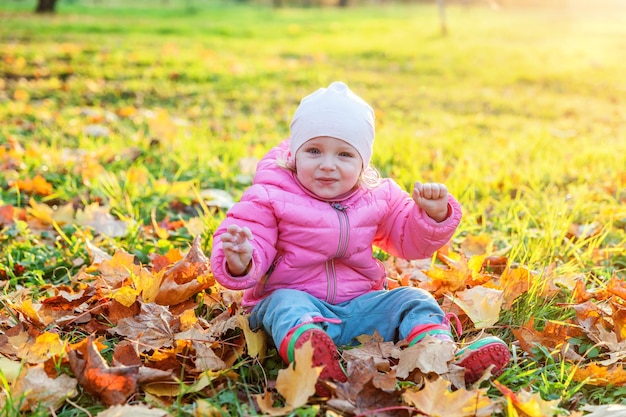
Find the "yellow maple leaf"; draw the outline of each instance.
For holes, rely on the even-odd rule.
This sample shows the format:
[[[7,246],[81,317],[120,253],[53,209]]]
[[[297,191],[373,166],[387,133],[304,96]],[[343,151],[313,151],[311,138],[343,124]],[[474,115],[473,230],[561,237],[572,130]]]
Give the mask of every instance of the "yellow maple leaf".
[[[313,353],[313,347],[311,342],[307,341],[299,348],[295,350],[295,361],[290,364],[287,368],[279,371],[276,383],[276,388],[278,392],[285,400],[285,407],[274,407],[271,393],[266,392],[262,395],[255,395],[258,404],[262,411],[272,416],[284,415],[302,406],[306,405],[310,396],[314,394],[315,390],[315,386],[323,367],[313,367],[312,361]]]
[[[31,362],[35,362],[35,358],[42,360],[63,354],[65,350],[65,344],[57,333],[45,332],[35,338],[35,343],[28,347],[28,358]]]
[[[237,320],[240,327],[244,332],[247,347],[248,355],[253,358],[258,356],[261,362],[264,360],[267,348],[267,338],[265,332],[261,330],[262,331],[253,332],[250,328],[248,319],[242,315],[237,315]]]
[[[115,290],[111,297],[111,298],[115,300],[121,304],[126,307],[130,307],[136,301],[138,294],[139,296],[139,291],[129,286],[124,286],[116,290]]]
[[[27,213],[37,219],[42,223],[48,225],[53,224],[53,210],[49,205],[37,203],[34,199],[30,199],[30,208],[27,208]]]
[[[188,309],[183,312],[180,316],[180,330],[183,331],[189,330],[192,326],[198,322],[198,319],[195,313],[194,309]]]
[[[148,303],[154,302],[159,291],[165,269],[155,273],[154,273],[142,268],[138,274],[133,274],[132,277],[135,287],[142,296],[143,302]]]
[[[481,389],[469,391],[463,388],[453,391],[450,390],[451,383],[443,378],[438,378],[433,381],[425,381],[424,388],[418,391],[407,390],[401,395],[404,402],[415,407],[424,414],[433,417],[457,417],[489,415],[491,412],[492,402],[486,394],[486,391]]]
[[[502,291],[496,289],[488,288],[481,286],[476,286],[467,290],[461,291],[456,293],[452,300],[456,304],[465,312],[472,321],[477,329],[487,328],[493,325],[498,321],[501,308],[503,302]]]

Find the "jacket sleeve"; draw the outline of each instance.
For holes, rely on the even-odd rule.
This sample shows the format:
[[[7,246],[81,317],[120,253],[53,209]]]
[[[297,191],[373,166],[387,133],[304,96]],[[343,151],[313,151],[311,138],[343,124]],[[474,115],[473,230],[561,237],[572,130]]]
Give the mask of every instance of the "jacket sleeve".
[[[453,236],[460,222],[462,215],[462,211],[459,203],[453,196],[449,194],[448,205],[448,216],[443,222],[437,222],[426,214],[422,209],[417,206],[410,195],[399,187],[397,183],[390,180],[383,183],[380,187],[388,187],[388,212],[384,214],[375,239],[374,244],[391,255],[407,259],[420,259],[429,258],[436,251],[446,244]]]
[[[216,230],[213,237],[213,246],[210,259],[212,271],[216,280],[226,288],[238,290],[252,287],[258,283],[268,270],[276,254],[277,226],[276,220],[267,191],[261,186],[253,184],[243,195],[240,201],[233,206],[227,213],[226,217]],[[248,227],[252,232],[254,239],[250,242],[253,247],[251,268],[245,276],[232,276],[228,271],[220,237],[230,224],[236,224],[241,227]]]

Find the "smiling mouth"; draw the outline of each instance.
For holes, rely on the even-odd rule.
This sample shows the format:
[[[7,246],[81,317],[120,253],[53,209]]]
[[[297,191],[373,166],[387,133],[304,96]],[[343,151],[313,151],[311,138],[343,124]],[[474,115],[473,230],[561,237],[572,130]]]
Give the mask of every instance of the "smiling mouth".
[[[328,184],[329,183],[333,183],[339,180],[331,178],[318,178],[317,181],[319,182]]]

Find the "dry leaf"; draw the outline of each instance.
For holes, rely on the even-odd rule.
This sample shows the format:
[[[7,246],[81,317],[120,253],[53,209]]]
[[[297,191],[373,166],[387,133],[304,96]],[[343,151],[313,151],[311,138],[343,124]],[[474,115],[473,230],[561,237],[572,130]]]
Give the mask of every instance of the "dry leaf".
[[[295,360],[285,369],[280,370],[278,376],[276,383],[276,388],[285,400],[285,407],[274,407],[271,394],[266,391],[264,395],[255,395],[259,406],[263,412],[275,416],[286,414],[298,408],[307,404],[309,397],[315,393],[315,385],[321,372],[324,367],[313,367],[312,361],[313,353],[313,347],[311,342],[307,341],[299,348],[295,350]]]
[[[509,408],[513,407],[516,412],[522,413],[523,416],[530,417],[551,417],[557,415],[559,412],[558,404],[560,403],[560,399],[550,401],[546,401],[542,399],[539,393],[532,393],[522,390],[516,393],[507,388],[496,380],[492,382],[505,397],[506,397]]]
[[[254,333],[250,328],[248,318],[242,315],[236,315],[240,328],[244,331],[248,355],[254,358],[258,357],[261,362],[264,360],[267,348],[267,335],[262,329]]]
[[[91,395],[99,399],[107,406],[121,404],[125,403],[128,398],[136,392],[137,384],[138,366],[129,367],[123,366],[113,367],[109,367],[96,348],[92,338],[87,338],[69,351],[69,358],[72,371],[77,378],[82,388]]]
[[[424,388],[419,391],[408,390],[402,395],[402,399],[408,404],[415,407],[421,412],[430,417],[455,417],[486,416],[491,414],[492,410],[492,402],[487,396],[485,390],[477,390],[467,391],[464,387],[452,392],[450,389],[450,382],[442,378],[437,378],[433,382],[426,380],[424,384]]]
[[[456,345],[428,335],[418,343],[401,351],[397,368],[396,373],[399,378],[407,378],[414,369],[418,369],[425,374],[432,372],[441,375],[448,372],[448,363],[453,361],[456,349]]]
[[[626,405],[618,404],[614,404],[610,405],[602,405],[600,406],[584,405],[581,410],[590,412],[590,414],[586,414],[585,417],[626,417]]]
[[[96,414],[96,417],[166,417],[170,415],[166,410],[150,408],[149,407],[138,405],[116,405]]]
[[[472,321],[477,329],[481,329],[489,327],[493,325],[498,321],[503,301],[502,292],[501,290],[494,289],[481,286],[476,286],[466,290],[457,292],[454,297],[450,297],[454,303],[458,305],[468,316]]]
[[[25,367],[20,374],[11,388],[11,397],[16,401],[23,396],[24,400],[21,406],[21,410],[34,410],[40,407],[44,409],[48,408],[55,410],[61,406],[66,399],[76,395],[76,379],[72,378],[67,375],[63,374],[55,378],[49,377],[44,368],[43,363],[32,367]]]
[[[177,321],[167,308],[153,303],[141,305],[141,313],[135,316],[121,319],[118,322],[117,327],[110,329],[109,332],[124,336],[137,343],[138,349],[142,352],[154,349],[173,346],[174,334],[178,329],[176,324],[173,329],[171,325]]]
[[[109,208],[100,206],[96,202],[85,207],[84,210],[76,212],[76,223],[82,226],[91,227],[98,233],[111,237],[123,237],[127,235],[127,223],[123,221],[115,219],[109,212]]]
[[[162,305],[173,305],[178,304],[187,300],[197,293],[209,287],[214,284],[214,279],[210,271],[208,258],[204,254],[200,246],[201,236],[196,236],[190,249],[183,259],[177,262],[166,270],[163,276],[159,290],[155,298],[155,302]]]
[[[11,384],[19,375],[23,365],[19,362],[11,360],[0,355],[0,374]]]

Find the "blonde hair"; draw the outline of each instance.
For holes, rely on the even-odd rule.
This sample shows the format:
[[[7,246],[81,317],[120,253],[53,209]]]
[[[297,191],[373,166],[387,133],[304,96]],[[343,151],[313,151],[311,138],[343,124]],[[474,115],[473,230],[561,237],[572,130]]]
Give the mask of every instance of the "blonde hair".
[[[358,186],[368,189],[373,189],[380,185],[381,179],[379,172],[370,164],[362,171],[358,181]],[[276,162],[279,167],[289,170],[296,173],[295,158],[291,157],[289,152],[285,152],[285,153],[278,157],[277,156]]]

